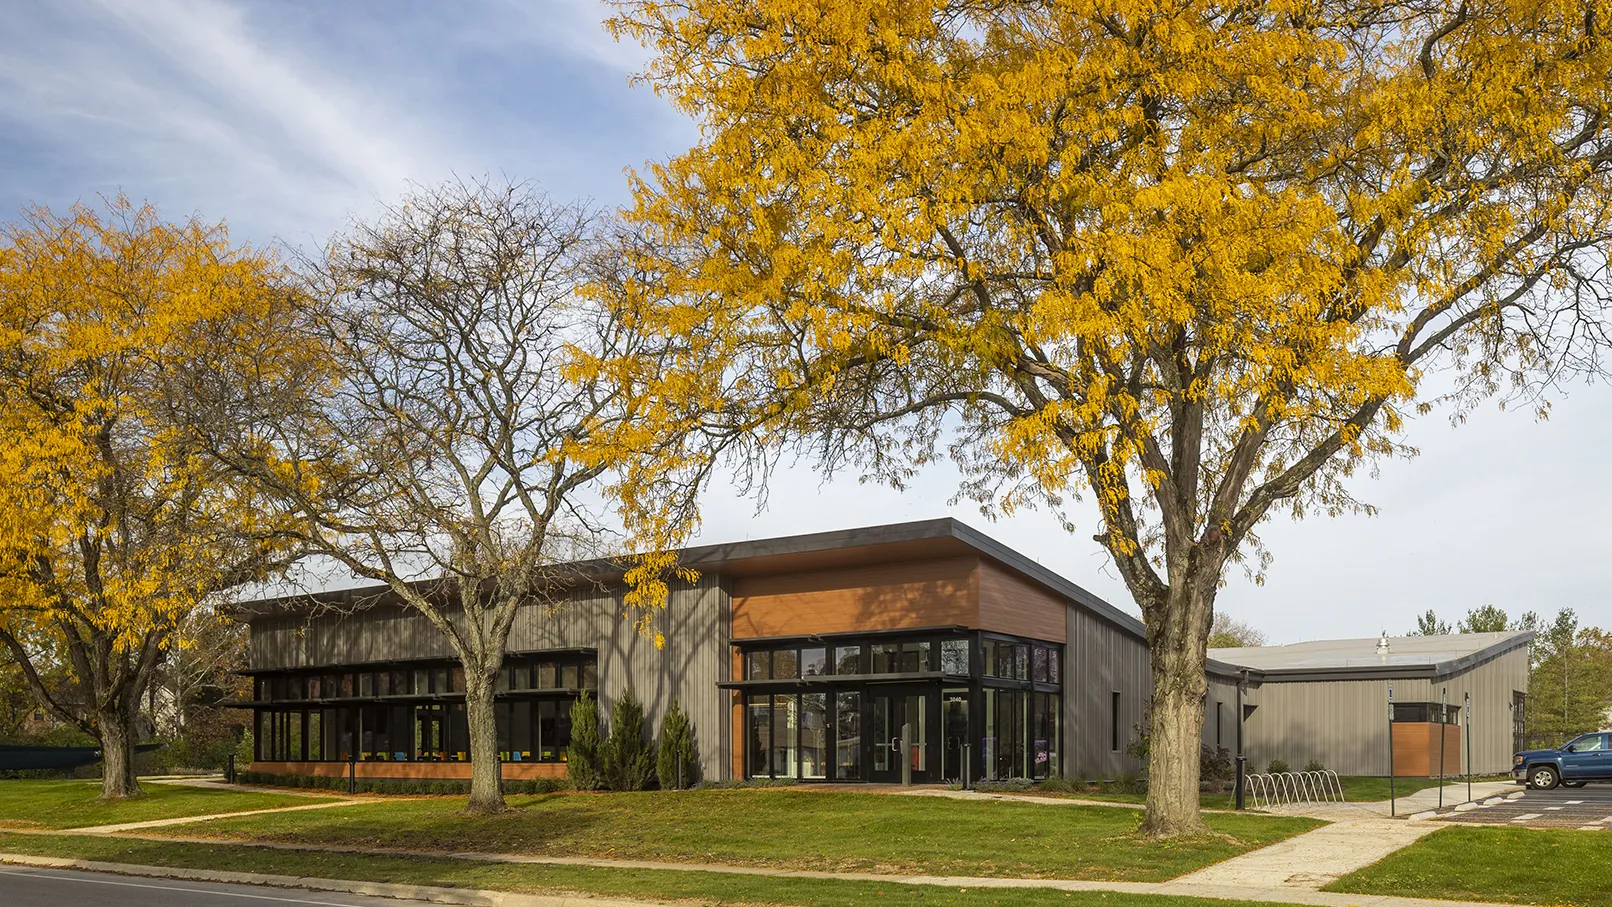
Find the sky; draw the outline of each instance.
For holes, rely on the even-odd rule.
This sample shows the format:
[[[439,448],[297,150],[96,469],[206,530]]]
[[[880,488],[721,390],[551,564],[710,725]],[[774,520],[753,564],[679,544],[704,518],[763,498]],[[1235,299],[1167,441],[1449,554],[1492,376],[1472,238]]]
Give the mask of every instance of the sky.
[[[628,171],[675,155],[698,139],[696,127],[631,78],[648,57],[640,47],[616,43],[599,24],[608,11],[594,0],[464,0],[460,2],[222,2],[211,0],[17,0],[0,13],[0,217],[10,219],[28,204],[58,207],[120,193],[156,204],[165,216],[226,220],[236,240],[308,249],[417,184],[488,174],[535,181],[553,195],[611,207],[626,200]],[[1406,439],[1422,453],[1353,480],[1355,494],[1380,508],[1376,517],[1277,519],[1262,529],[1274,560],[1260,586],[1232,572],[1217,607],[1264,630],[1274,642],[1406,632],[1429,607],[1452,622],[1471,608],[1491,603],[1515,614],[1573,608],[1584,622],[1612,628],[1612,468],[1612,389],[1578,384],[1558,394],[1550,421],[1488,405],[1457,427],[1442,412],[1411,422]],[[1077,504],[1074,535],[1043,512],[989,520],[970,504],[951,504],[958,475],[942,463],[900,493],[842,476],[827,482],[799,463],[777,474],[764,509],[719,485],[706,498],[702,542],[756,538],[954,515],[1135,614],[1120,578],[1092,538],[1096,513]]]

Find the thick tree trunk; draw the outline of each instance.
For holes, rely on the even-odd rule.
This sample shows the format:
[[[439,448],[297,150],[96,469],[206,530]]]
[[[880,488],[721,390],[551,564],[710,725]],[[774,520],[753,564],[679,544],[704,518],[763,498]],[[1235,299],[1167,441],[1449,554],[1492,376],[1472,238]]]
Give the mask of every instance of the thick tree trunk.
[[[138,783],[134,763],[135,730],[134,725],[135,709],[118,708],[100,713],[97,717],[97,729],[102,751],[103,779],[102,799],[113,800],[139,796],[142,792]]]
[[[465,663],[466,705],[472,775],[470,797],[466,812],[474,813],[495,813],[506,809],[501,787],[498,743],[494,697],[496,690],[497,669],[488,670]]]
[[[1158,838],[1205,834],[1210,831],[1201,818],[1199,795],[1204,698],[1207,691],[1206,646],[1215,590],[1215,581],[1191,576],[1171,591],[1167,608],[1149,615],[1148,626],[1153,686],[1149,748],[1148,791],[1142,834]]]

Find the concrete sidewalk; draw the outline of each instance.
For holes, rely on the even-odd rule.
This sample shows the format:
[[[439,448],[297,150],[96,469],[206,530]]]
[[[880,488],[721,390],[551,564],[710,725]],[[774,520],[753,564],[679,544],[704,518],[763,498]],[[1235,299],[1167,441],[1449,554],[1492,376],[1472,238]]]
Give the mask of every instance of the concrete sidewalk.
[[[1178,878],[1175,882],[1192,885],[1249,887],[1267,889],[1317,890],[1335,880],[1384,858],[1437,830],[1438,826],[1429,823],[1385,820],[1374,818],[1357,818],[1335,821],[1325,826],[1219,863]]]
[[[1183,879],[1161,883],[1139,883],[996,878],[885,875],[774,870],[751,867],[731,867],[572,858],[547,858],[502,856],[501,862],[549,863],[617,868],[662,869],[681,871],[732,872],[761,876],[859,880],[897,884],[982,889],[1040,889],[1069,892],[1118,892],[1326,907],[1517,907],[1486,902],[1468,902],[1372,895],[1336,894],[1305,890],[1258,888],[1233,885],[1191,883]],[[435,901],[439,903],[515,907],[610,907],[637,907],[664,902],[516,894],[502,891],[408,885],[210,870],[162,867],[0,853],[0,863],[128,874],[151,877],[278,886]],[[476,858],[471,855],[431,854],[435,857]]]

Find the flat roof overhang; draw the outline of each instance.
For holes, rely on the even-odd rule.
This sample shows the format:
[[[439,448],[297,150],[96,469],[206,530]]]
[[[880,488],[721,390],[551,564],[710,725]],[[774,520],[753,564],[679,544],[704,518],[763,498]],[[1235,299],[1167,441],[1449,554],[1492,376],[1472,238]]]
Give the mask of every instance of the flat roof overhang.
[[[680,552],[679,565],[701,572],[733,577],[792,574],[859,566],[971,555],[985,556],[1018,573],[1138,639],[1146,640],[1143,622],[1046,567],[954,518],[946,518],[685,548]],[[377,606],[402,606],[388,586],[370,586],[258,600],[230,605],[225,611],[239,618],[315,612],[322,610],[354,610]],[[630,558],[607,558],[556,565],[550,569],[555,587],[619,582],[631,563]],[[452,587],[439,579],[415,583],[415,588],[432,595],[448,594]]]

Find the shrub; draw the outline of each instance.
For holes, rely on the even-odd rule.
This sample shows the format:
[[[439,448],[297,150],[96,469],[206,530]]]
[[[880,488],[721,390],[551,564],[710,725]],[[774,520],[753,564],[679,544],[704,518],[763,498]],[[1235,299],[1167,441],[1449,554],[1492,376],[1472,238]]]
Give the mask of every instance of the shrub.
[[[608,789],[618,791],[641,791],[649,788],[655,776],[654,744],[646,740],[643,708],[629,687],[617,701],[612,711],[610,734],[600,750],[599,760],[605,785]]]
[[[1235,769],[1233,757],[1228,748],[1205,745],[1201,749],[1200,766],[1200,780],[1212,790],[1225,785],[1233,780]]]
[[[1010,778],[1010,779],[982,781],[976,784],[975,789],[980,792],[995,793],[1020,793],[1028,791],[1032,785],[1028,779],[1020,778]]]
[[[1318,772],[1325,771],[1325,766],[1319,759],[1311,758],[1305,765],[1304,771],[1309,772]]]
[[[571,740],[567,750],[567,774],[572,787],[577,790],[586,791],[599,790],[604,784],[600,758],[601,743],[597,703],[586,691],[573,704],[570,711],[571,727]]]
[[[1041,782],[1040,787],[1043,792],[1056,793],[1073,793],[1080,787],[1072,780],[1056,776],[1051,776]]]
[[[694,739],[694,726],[675,698],[662,722],[656,765],[656,774],[662,789],[684,789],[693,787],[698,781],[699,765]]]
[[[1271,774],[1277,774],[1286,773],[1291,770],[1289,765],[1286,761],[1279,759],[1271,759],[1267,765],[1267,772]]]

